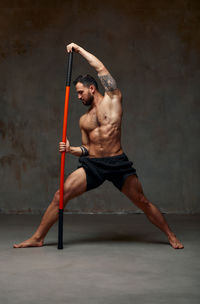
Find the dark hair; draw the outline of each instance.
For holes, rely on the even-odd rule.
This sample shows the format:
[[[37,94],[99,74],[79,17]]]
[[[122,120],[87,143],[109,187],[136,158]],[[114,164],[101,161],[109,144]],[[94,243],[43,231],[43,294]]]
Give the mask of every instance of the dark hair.
[[[98,90],[98,85],[96,81],[91,75],[87,74],[85,75],[79,75],[73,82],[74,86],[75,85],[79,82],[83,84],[85,86],[89,88],[91,86],[89,85],[94,85],[97,90]]]

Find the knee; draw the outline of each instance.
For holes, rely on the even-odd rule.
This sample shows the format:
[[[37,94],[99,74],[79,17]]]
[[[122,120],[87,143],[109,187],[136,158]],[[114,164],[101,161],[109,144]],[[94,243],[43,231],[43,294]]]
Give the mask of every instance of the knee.
[[[148,210],[151,208],[151,204],[150,202],[144,195],[140,195],[138,198],[138,204],[139,208],[143,210],[145,213],[149,211]]]
[[[54,195],[53,202],[56,207],[59,207],[60,195],[60,190],[57,190]]]
[[[54,195],[53,203],[58,207],[59,207],[60,197],[60,190],[57,190]],[[68,203],[66,202],[70,199],[70,195],[71,195],[69,190],[68,189],[64,189],[63,199],[64,203]]]
[[[65,188],[64,191],[64,195],[63,199],[65,204],[70,200],[71,194],[70,188]]]

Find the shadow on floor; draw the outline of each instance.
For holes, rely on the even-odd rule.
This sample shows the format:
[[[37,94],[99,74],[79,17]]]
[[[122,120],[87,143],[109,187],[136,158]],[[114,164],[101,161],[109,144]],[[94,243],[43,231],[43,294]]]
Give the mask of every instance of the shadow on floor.
[[[146,235],[124,235],[108,234],[104,235],[100,234],[102,235],[96,235],[95,237],[91,236],[92,237],[86,237],[71,239],[65,239],[63,242],[64,245],[71,245],[97,243],[109,243],[120,242],[139,243],[143,243],[158,244],[169,245],[169,242],[165,241],[158,240],[150,238],[148,238],[148,240]],[[45,243],[44,246],[56,246],[58,242],[51,242],[49,243]]]

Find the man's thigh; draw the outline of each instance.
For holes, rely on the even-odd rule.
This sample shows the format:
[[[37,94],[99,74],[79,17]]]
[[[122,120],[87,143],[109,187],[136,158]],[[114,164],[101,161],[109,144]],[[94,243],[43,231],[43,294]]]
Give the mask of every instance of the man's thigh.
[[[87,187],[87,182],[85,170],[83,168],[79,168],[69,175],[64,184],[64,195],[67,195],[67,198],[68,200],[78,196],[85,192]]]
[[[130,199],[135,203],[136,203],[143,198],[144,198],[144,194],[143,191],[142,186],[137,176],[136,175],[132,175],[127,177],[124,184],[122,188],[122,192]]]

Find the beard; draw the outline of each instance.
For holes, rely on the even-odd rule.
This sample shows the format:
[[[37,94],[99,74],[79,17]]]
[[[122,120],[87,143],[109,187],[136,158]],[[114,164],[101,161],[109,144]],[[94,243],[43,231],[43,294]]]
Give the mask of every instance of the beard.
[[[88,92],[88,94],[87,99],[83,100],[82,102],[84,106],[90,106],[92,103],[94,98],[93,95]]]

